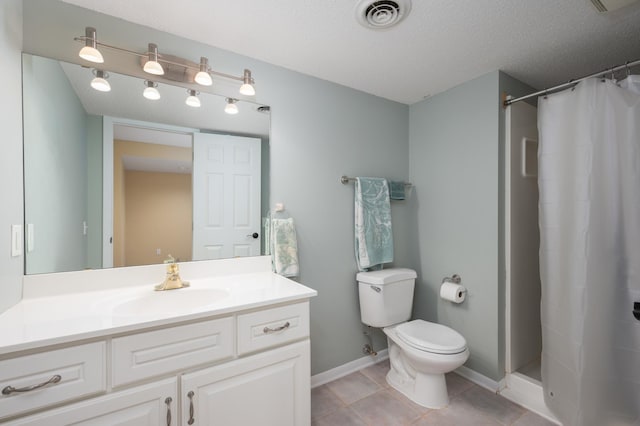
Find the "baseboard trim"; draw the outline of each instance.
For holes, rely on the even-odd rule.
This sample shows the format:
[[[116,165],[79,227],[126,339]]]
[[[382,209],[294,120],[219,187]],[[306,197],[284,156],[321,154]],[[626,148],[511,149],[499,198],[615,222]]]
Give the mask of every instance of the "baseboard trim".
[[[380,351],[379,350],[376,356],[368,356],[360,358],[342,365],[318,374],[311,376],[311,388],[314,388],[340,378],[374,364],[382,361],[388,358],[388,349],[384,349]]]
[[[496,381],[473,370],[464,366],[462,366],[457,369],[454,372],[478,385],[493,392],[498,392],[505,387],[504,379]]]

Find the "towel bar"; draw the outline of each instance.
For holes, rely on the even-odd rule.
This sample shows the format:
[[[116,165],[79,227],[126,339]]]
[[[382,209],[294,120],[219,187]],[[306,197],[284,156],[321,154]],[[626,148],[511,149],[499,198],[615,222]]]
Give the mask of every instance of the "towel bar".
[[[340,181],[341,183],[346,185],[347,184],[350,182],[356,181],[356,178],[345,176],[347,175],[344,175],[340,177]],[[405,181],[405,186],[408,187],[414,186],[411,184],[413,183],[406,182]]]

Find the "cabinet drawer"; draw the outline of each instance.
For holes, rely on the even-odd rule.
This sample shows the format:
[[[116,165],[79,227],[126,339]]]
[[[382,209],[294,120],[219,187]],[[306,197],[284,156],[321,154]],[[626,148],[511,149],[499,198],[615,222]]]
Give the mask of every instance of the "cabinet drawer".
[[[106,390],[105,342],[100,342],[93,343],[56,350],[0,361],[0,413],[0,418],[6,417],[104,391]],[[12,387],[18,390],[51,381],[51,383],[30,391],[24,392],[11,391]],[[60,376],[59,381],[51,380],[54,376]]]
[[[279,345],[309,336],[309,313],[308,302],[306,302],[244,314],[238,315],[238,354],[244,354]]]
[[[233,356],[234,329],[232,317],[224,318],[127,336],[113,339],[112,344],[112,383],[115,387],[160,375],[182,370],[194,366],[227,358]]]
[[[106,426],[117,425],[122,426],[129,425],[142,426],[175,425],[179,424],[177,413],[178,400],[177,395],[177,382],[176,377],[129,389],[122,390],[50,410],[8,422],[6,426]]]

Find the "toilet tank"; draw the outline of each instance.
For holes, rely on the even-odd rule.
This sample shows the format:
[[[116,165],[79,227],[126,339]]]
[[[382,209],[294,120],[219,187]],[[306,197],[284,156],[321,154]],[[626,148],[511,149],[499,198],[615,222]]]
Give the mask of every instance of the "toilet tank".
[[[374,327],[384,327],[407,321],[411,315],[415,282],[417,275],[414,270],[403,268],[391,268],[389,269],[366,272],[359,272],[356,277],[358,281],[361,319],[364,324]]]

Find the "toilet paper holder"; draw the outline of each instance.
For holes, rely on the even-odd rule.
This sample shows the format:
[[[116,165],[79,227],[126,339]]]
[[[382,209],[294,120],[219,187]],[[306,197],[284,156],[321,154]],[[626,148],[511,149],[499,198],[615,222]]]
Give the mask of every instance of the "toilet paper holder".
[[[461,277],[457,274],[455,274],[450,277],[444,277],[442,281],[442,283],[448,282],[458,284],[462,283],[461,282]]]

